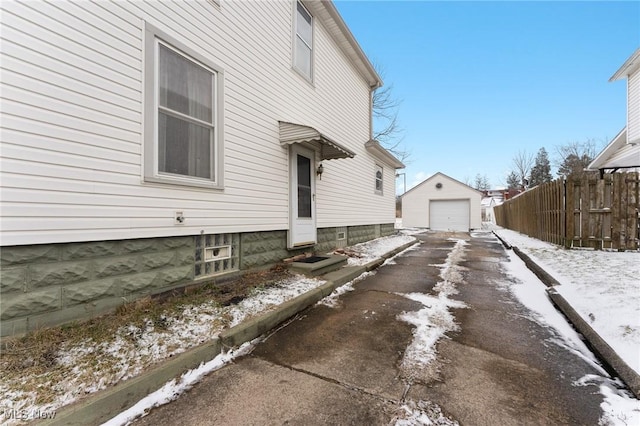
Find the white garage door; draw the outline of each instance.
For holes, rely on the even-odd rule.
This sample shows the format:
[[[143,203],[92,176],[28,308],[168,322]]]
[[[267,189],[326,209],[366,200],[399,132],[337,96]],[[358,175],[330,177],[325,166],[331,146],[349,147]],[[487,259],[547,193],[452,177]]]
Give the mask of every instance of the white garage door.
[[[432,200],[430,203],[430,229],[442,231],[461,231],[465,232],[469,231],[470,211],[470,200]]]

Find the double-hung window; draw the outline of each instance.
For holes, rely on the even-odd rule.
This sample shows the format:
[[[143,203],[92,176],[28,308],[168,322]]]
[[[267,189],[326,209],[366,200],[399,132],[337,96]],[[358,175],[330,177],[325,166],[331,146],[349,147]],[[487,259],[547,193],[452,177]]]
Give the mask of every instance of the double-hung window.
[[[313,56],[313,20],[311,15],[300,1],[296,1],[295,29],[294,52],[294,68],[310,81],[312,80]]]
[[[383,192],[383,167],[376,164],[375,169],[375,193],[380,194],[384,193]]]
[[[197,55],[147,24],[145,47],[145,179],[151,181],[210,187],[220,187],[221,183],[220,157],[218,111],[218,91],[220,74],[215,67]]]

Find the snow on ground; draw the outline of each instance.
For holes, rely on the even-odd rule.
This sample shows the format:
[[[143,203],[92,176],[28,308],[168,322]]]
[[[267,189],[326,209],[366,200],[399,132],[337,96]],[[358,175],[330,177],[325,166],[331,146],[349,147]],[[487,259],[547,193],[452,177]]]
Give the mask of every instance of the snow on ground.
[[[568,250],[555,245],[537,240],[507,229],[496,228],[495,232],[512,246],[516,246],[549,273],[561,284],[555,288],[582,317],[621,357],[630,367],[640,374],[640,252],[619,252],[576,249]]]
[[[394,426],[436,425],[441,426],[458,426],[459,423],[444,416],[440,407],[436,404],[429,401],[422,401],[416,402],[412,401],[408,401],[401,406],[400,413],[396,416]]]
[[[406,351],[402,363],[402,368],[411,375],[421,371],[431,363],[436,358],[435,346],[438,340],[444,336],[447,332],[456,330],[458,327],[449,308],[461,308],[467,306],[463,303],[448,297],[457,294],[456,284],[462,282],[462,277],[460,273],[458,264],[464,258],[464,248],[467,243],[463,240],[457,240],[456,244],[448,255],[443,265],[435,265],[441,268],[440,277],[443,279],[434,286],[435,295],[420,293],[398,293],[402,296],[421,303],[424,307],[417,311],[404,312],[398,318],[416,327],[413,332],[413,339]]]
[[[103,349],[119,355],[117,367],[103,371],[92,371],[80,361],[82,354],[100,350],[88,342],[82,346],[62,348],[59,357],[61,363],[74,366],[79,376],[71,373],[69,381],[58,384],[59,396],[53,404],[39,405],[35,403],[36,395],[22,394],[12,391],[10,383],[0,383],[0,405],[26,412],[46,412],[74,401],[82,394],[99,390],[139,373],[145,366],[186,350],[216,336],[222,329],[212,329],[210,324],[223,324],[222,318],[232,325],[260,314],[325,282],[298,276],[280,283],[277,287],[258,290],[239,304],[225,309],[209,304],[186,307],[182,320],[167,318],[166,330],[156,331],[153,324],[148,323],[144,328],[125,327]],[[511,244],[517,246],[553,275],[562,285],[557,289],[617,351],[631,357],[630,365],[638,370],[640,341],[640,269],[640,254],[567,250],[500,228],[495,231]],[[622,384],[609,378],[579,337],[546,298],[545,287],[531,274],[523,263],[510,252],[510,262],[505,262],[507,270],[519,284],[507,286],[533,312],[532,319],[555,328],[559,334],[556,344],[562,345],[597,367],[602,376],[588,376],[575,383],[576,386],[598,386],[604,396],[602,425],[621,425],[640,424],[640,402],[619,389]],[[447,332],[458,327],[448,309],[465,306],[448,297],[456,293],[455,285],[461,278],[458,262],[463,259],[465,243],[462,239],[457,241],[441,268],[441,280],[434,289],[435,295],[411,293],[402,295],[422,303],[424,308],[418,311],[405,313],[398,318],[415,326],[413,343],[407,349],[404,362],[414,368],[428,365],[435,357],[434,344]],[[155,406],[170,402],[210,372],[222,367],[232,359],[252,351],[255,341],[217,357],[167,384],[109,422],[109,426],[125,424]],[[348,248],[360,257],[350,259],[350,264],[362,265],[410,241],[421,230],[401,229],[400,235],[382,238]],[[454,421],[438,416],[439,408],[427,401],[407,401],[396,418],[396,425],[431,424],[458,424]],[[373,272],[361,277],[339,288],[319,303],[334,307],[342,294],[353,290],[353,284]]]
[[[640,318],[638,267],[640,260],[638,253],[620,253],[577,250],[568,250],[528,237],[507,229],[495,228],[495,232],[508,243],[519,248],[559,281],[561,285],[555,287],[567,300],[621,356],[625,353],[631,355],[631,361],[637,362],[640,355],[640,345],[637,339],[622,340],[618,327],[594,327],[595,322],[589,315],[597,311],[601,319],[618,325],[636,322],[634,330],[638,330],[638,322]],[[546,294],[546,288],[515,253],[508,251],[510,261],[503,263],[505,269],[516,281],[507,287],[532,313],[531,319],[543,325],[550,326],[560,334],[553,342],[580,356],[599,371],[601,375],[588,375],[577,381],[574,386],[597,386],[603,396],[601,425],[640,425],[640,401],[632,396],[618,379],[613,380],[599,364],[591,351],[587,348],[578,334],[555,308]],[[563,286],[572,291],[562,291]],[[565,274],[557,272],[567,270]]]
[[[399,295],[421,303],[424,307],[417,311],[402,312],[397,318],[414,326],[413,339],[405,351],[401,365],[405,375],[411,380],[416,377],[428,375],[431,363],[436,359],[436,343],[448,332],[457,330],[458,326],[449,308],[465,308],[465,304],[449,297],[458,293],[456,285],[463,281],[459,264],[464,258],[465,247],[467,243],[463,240],[453,239],[456,243],[449,253],[443,265],[433,265],[440,268],[440,280],[434,287],[434,294],[414,293],[398,293]],[[444,416],[439,406],[429,401],[419,401],[407,400],[400,408],[399,413],[394,420],[394,426],[428,425],[432,424],[458,426],[457,422]]]
[[[128,424],[137,418],[143,416],[149,412],[152,408],[163,405],[175,400],[184,392],[190,389],[204,377],[208,374],[223,367],[234,359],[247,354],[251,352],[260,339],[254,339],[253,341],[245,343],[236,349],[221,353],[209,362],[203,363],[198,367],[183,374],[180,378],[169,381],[163,387],[141,399],[138,403],[106,422],[101,426],[118,426]]]
[[[149,321],[142,327],[132,326],[122,327],[110,341],[99,344],[89,341],[73,346],[63,345],[56,356],[60,366],[69,370],[60,381],[53,383],[34,377],[22,376],[13,380],[4,379],[0,384],[0,406],[11,412],[20,413],[15,419],[5,419],[4,425],[11,425],[34,419],[40,413],[49,413],[86,395],[106,388],[137,375],[149,367],[169,357],[183,352],[216,337],[225,328],[236,325],[246,319],[264,313],[297,296],[322,285],[325,281],[297,275],[283,281],[273,287],[256,289],[251,295],[236,305],[221,307],[209,302],[198,305],[186,306],[178,317],[165,317],[161,327]],[[401,234],[378,239],[357,245],[357,251],[364,259],[373,259],[414,239]],[[40,380],[44,389],[55,394],[54,401],[47,403],[38,403],[38,392],[24,392],[19,390],[22,381]],[[200,372],[229,361],[239,351],[234,351],[220,356],[206,365],[185,374],[183,381],[195,376],[197,382],[201,376]],[[151,405],[164,400],[166,395],[185,391],[180,380],[179,384],[169,385],[150,400]]]
[[[364,265],[379,258],[383,255],[404,244],[415,241],[415,238],[410,235],[402,233],[398,235],[383,237],[370,241],[354,245],[349,248],[348,253],[352,256],[348,258],[348,266],[359,266]]]

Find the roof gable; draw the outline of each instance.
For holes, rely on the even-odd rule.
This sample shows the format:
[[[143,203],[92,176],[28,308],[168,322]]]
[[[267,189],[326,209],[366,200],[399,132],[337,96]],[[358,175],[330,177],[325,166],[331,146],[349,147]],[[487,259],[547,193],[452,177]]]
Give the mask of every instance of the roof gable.
[[[440,172],[436,172],[436,173],[422,182],[412,188],[401,196],[403,197],[408,194],[417,189],[426,186],[430,182],[435,182],[439,178],[448,180],[453,183],[460,186],[464,187],[464,188],[475,192],[482,196],[482,192],[453,178],[452,178],[445,174]]]
[[[632,54],[618,70],[609,80],[611,82],[627,77],[637,71],[640,67],[640,47]]]

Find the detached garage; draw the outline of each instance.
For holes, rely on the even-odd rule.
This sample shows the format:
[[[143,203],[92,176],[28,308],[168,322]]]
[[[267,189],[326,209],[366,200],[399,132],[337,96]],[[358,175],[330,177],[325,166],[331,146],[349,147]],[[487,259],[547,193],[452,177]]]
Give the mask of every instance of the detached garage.
[[[441,173],[437,173],[402,195],[402,218],[403,226],[408,227],[428,228],[432,230],[467,232],[472,229],[479,229],[481,225],[481,202],[482,196],[481,192]]]

